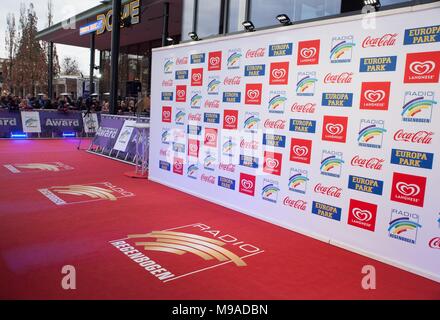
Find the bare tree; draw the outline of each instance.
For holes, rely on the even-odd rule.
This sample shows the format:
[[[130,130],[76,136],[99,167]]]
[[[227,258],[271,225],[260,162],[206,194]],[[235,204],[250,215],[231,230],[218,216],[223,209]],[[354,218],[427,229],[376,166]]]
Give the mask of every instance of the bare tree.
[[[62,74],[67,75],[72,75],[76,76],[81,74],[79,67],[78,61],[75,58],[71,57],[65,57],[62,62],[61,71],[62,69]]]
[[[53,57],[52,55],[53,62],[53,72],[55,77],[59,75],[61,70],[60,65],[59,58],[57,52],[56,47],[54,44],[53,51]],[[48,0],[47,7],[47,27],[51,27],[53,24],[53,12],[54,8],[52,0]],[[45,47],[46,49],[46,53],[50,52],[49,51],[49,42],[47,42]]]
[[[15,56],[17,43],[16,42],[17,32],[15,18],[14,14],[9,13],[7,16],[7,23],[5,41],[5,48],[8,55],[8,66],[2,69],[7,72],[4,75],[5,81],[11,92],[13,89],[14,83],[12,75],[13,68],[13,64]]]

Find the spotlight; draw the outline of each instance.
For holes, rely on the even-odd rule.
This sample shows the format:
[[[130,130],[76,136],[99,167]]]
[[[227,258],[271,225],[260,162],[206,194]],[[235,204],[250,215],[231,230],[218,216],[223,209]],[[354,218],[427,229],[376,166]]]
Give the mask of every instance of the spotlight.
[[[198,36],[196,32],[192,31],[194,32],[189,32],[188,35],[193,41],[197,41],[201,40]]]
[[[249,20],[248,21],[244,21],[242,24],[246,30],[247,32],[251,32],[255,31],[255,27],[253,23]]]
[[[276,18],[280,23],[286,26],[288,25],[292,25],[292,23],[289,17],[285,14],[281,14],[276,17]]]
[[[166,40],[169,44],[174,45],[175,43],[174,39],[171,37],[167,37]]]
[[[364,0],[363,2],[365,6],[371,6],[375,8],[376,10],[380,10],[379,9],[381,6],[380,0]]]

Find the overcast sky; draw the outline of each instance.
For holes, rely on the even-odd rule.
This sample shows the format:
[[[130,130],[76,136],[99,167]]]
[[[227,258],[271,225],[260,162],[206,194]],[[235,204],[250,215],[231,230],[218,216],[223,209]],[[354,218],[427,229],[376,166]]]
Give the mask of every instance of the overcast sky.
[[[34,4],[35,10],[39,19],[38,24],[39,30],[44,29],[47,25],[47,4],[48,0],[0,0],[0,58],[6,58],[7,56],[5,46],[6,17],[8,13],[15,13],[17,25],[20,12],[20,3],[25,3],[27,7],[31,2]],[[100,4],[100,0],[53,0],[54,12],[54,23],[62,21],[75,15],[76,14]],[[73,47],[71,46],[57,45],[57,51],[60,57],[60,62],[64,56],[72,56],[77,59],[84,74],[88,74],[89,58],[89,50],[87,49]]]

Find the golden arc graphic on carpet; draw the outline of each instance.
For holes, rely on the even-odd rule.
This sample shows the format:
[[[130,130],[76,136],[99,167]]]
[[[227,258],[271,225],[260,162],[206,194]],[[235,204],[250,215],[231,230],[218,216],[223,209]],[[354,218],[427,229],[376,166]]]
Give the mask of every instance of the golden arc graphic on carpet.
[[[49,162],[45,163],[35,163],[13,164],[8,164],[2,165],[12,173],[24,173],[47,172],[58,172],[70,170],[73,170],[74,168],[60,162]]]
[[[219,267],[231,264],[238,268],[247,266],[245,259],[265,252],[254,244],[241,240],[236,236],[201,223],[195,223],[161,231],[155,231],[137,234],[130,234],[125,238],[108,242],[142,268],[164,283],[190,276]]]
[[[130,197],[135,195],[131,192],[127,191],[120,187],[116,186],[109,182],[103,182],[99,183],[96,183],[80,185],[54,186],[49,188],[39,189],[37,190],[57,205],[62,205],[82,203],[97,201],[116,201],[121,198]]]

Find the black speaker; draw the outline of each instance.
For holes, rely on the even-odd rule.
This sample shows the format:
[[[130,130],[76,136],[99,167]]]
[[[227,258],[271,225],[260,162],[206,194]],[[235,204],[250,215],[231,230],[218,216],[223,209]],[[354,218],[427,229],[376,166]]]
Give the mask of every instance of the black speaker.
[[[129,97],[137,97],[138,95],[138,93],[142,91],[142,85],[140,81],[127,81],[126,86],[126,95]]]
[[[364,5],[364,1],[362,0],[342,0],[341,5],[341,13],[345,13],[349,12],[358,11],[362,10],[362,9]]]

